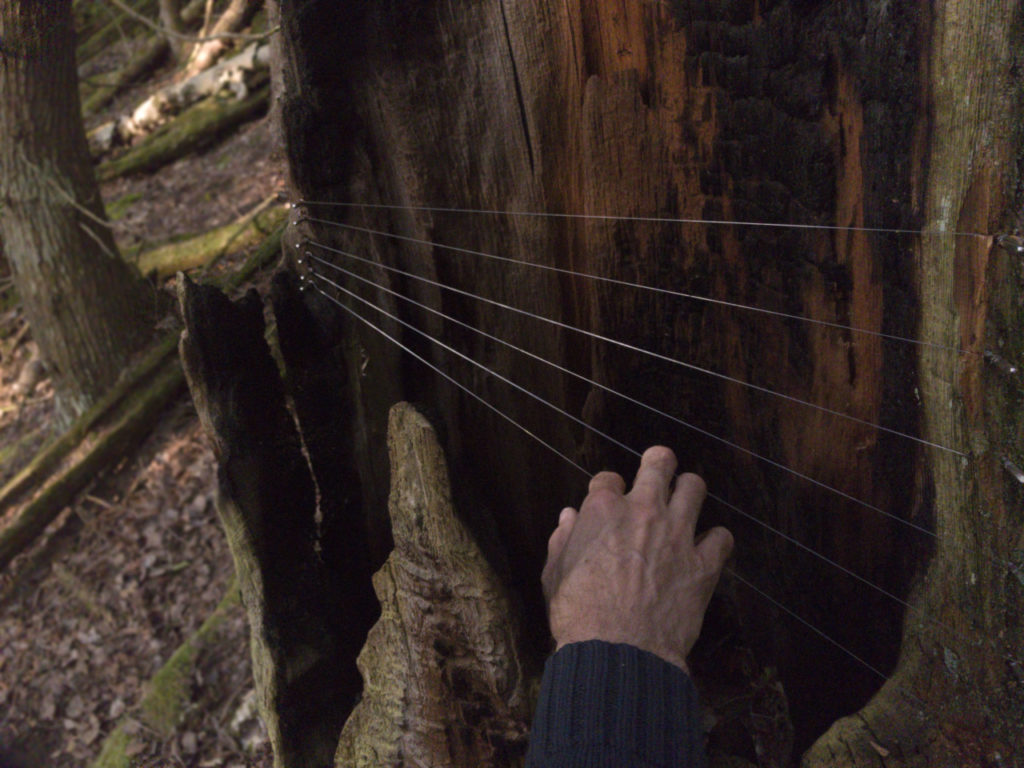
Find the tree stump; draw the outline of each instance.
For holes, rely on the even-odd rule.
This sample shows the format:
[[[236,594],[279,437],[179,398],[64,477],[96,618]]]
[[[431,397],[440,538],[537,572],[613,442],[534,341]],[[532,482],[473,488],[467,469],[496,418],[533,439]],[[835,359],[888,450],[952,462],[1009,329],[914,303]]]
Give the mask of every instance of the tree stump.
[[[343,391],[325,392],[321,383],[339,361],[332,341],[338,328],[312,296],[301,297],[289,275],[281,275],[274,283],[273,307],[284,377],[266,341],[263,304],[254,290],[235,303],[214,288],[179,277],[179,299],[185,324],[180,346],[187,379],[201,421],[212,442],[219,466],[218,512],[228,538],[250,624],[254,672],[260,707],[273,746],[277,768],[331,765],[340,732],[361,688],[355,658],[378,612],[371,587],[372,562],[350,457],[322,446],[345,421]]]

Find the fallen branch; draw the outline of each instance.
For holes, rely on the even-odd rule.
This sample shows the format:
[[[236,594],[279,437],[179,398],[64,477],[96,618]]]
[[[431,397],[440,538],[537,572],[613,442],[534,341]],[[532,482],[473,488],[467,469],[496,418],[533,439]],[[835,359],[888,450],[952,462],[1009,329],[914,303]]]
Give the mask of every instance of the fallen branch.
[[[0,489],[0,516],[21,498],[66,457],[102,419],[108,416],[113,408],[125,398],[127,394],[150,376],[154,370],[171,357],[176,348],[176,334],[171,333],[156,345],[130,374],[125,376],[65,432],[40,450],[28,465],[19,472]]]
[[[129,113],[101,125],[89,132],[90,150],[96,158],[116,147],[152,133],[187,108],[205,98],[214,96],[227,89],[240,101],[245,100],[253,89],[259,88],[266,82],[270,56],[270,45],[253,44],[239,54],[180,83],[173,84],[151,95]]]
[[[18,513],[17,518],[0,532],[0,570],[6,567],[14,557],[39,536],[56,517],[64,507],[71,503],[78,491],[98,473],[115,461],[131,452],[148,433],[154,421],[168,403],[181,392],[185,381],[179,363],[175,358],[166,361],[152,378],[143,384],[144,389],[128,397],[112,410],[107,427],[96,432],[92,443],[79,458],[58,474]]]
[[[276,33],[280,30],[280,25],[261,33],[240,33],[228,31],[218,32],[202,36],[194,36],[179,32],[162,25],[135,11],[120,0],[108,0],[114,5],[128,15],[161,34],[186,42],[195,43],[202,43],[233,39],[247,41],[261,41]]]
[[[139,145],[133,148],[117,159],[100,164],[96,170],[97,179],[102,183],[121,176],[154,171],[180,158],[213,143],[219,138],[239,125],[264,113],[269,105],[269,87],[265,85],[255,93],[244,100],[225,103],[215,97],[208,98],[185,111],[172,122],[164,126]]]
[[[236,33],[250,23],[263,4],[260,0],[231,0],[209,33],[211,39],[196,45],[191,52],[185,70],[186,76],[191,76],[209,68],[229,50],[228,42],[222,37],[226,33]],[[271,30],[268,35],[277,30]]]

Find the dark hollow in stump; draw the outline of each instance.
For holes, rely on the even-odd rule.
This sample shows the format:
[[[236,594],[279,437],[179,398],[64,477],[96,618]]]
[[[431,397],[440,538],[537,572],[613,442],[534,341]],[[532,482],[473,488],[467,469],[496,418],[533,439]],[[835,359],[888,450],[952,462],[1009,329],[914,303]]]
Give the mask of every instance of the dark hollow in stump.
[[[332,365],[341,365],[332,342],[337,331],[313,297],[299,294],[290,276],[278,276],[273,287],[273,309],[281,345],[282,374],[266,340],[263,303],[253,290],[234,303],[218,290],[179,276],[179,299],[185,324],[180,347],[186,375],[201,421],[212,442],[218,462],[218,510],[229,541],[251,627],[254,672],[262,713],[274,748],[276,765],[330,765],[341,730],[362,688],[355,659],[378,612],[372,588],[366,525],[360,516],[359,487],[352,472],[351,458],[325,445],[334,431],[344,428],[343,392],[328,387]]]

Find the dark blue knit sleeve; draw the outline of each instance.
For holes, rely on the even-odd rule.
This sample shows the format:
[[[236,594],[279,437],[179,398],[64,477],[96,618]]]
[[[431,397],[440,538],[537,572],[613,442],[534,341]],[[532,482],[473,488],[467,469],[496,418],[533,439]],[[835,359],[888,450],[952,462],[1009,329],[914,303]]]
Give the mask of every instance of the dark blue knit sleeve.
[[[699,721],[699,707],[695,688],[687,672],[655,655],[628,645],[591,641],[564,646],[547,661],[532,729],[526,768],[703,768],[706,764]]]

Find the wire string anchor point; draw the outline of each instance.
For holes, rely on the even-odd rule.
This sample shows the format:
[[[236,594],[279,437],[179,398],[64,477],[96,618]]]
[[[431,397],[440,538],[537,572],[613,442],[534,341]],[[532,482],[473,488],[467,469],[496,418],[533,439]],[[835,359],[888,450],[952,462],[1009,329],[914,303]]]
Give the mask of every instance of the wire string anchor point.
[[[1002,462],[1004,467],[1020,484],[1024,485],[1024,471],[1008,458],[1004,457]]]
[[[1014,376],[1018,374],[1019,370],[1018,366],[1012,364],[991,350],[987,350],[984,354],[984,358],[1001,372],[1008,376]]]
[[[1004,234],[999,236],[995,239],[998,245],[1011,255],[1024,256],[1024,238],[1013,235]]]

